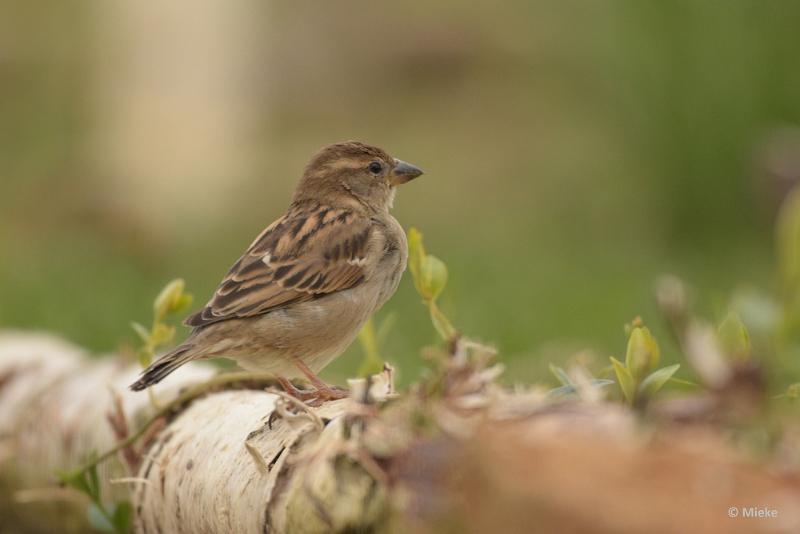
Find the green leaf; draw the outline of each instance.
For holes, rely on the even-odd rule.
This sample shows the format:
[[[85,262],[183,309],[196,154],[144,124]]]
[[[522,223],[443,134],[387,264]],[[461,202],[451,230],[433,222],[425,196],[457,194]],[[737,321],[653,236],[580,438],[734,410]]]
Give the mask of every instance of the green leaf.
[[[447,280],[447,269],[445,264],[437,258],[426,254],[422,241],[422,235],[416,228],[411,228],[408,233],[409,251],[409,269],[414,280],[415,287],[429,308],[432,324],[443,339],[451,341],[458,333],[447,318],[436,305],[435,300],[445,287]]]
[[[637,382],[655,368],[660,358],[660,348],[647,327],[642,326],[638,326],[631,329],[626,352],[625,366]]]
[[[73,488],[91,497],[91,491],[87,480],[83,471],[58,471],[57,474],[60,482],[65,485]]]
[[[676,371],[680,368],[680,364],[677,364],[668,366],[655,371],[644,379],[641,384],[639,390],[642,394],[648,397],[651,397],[657,393],[672,377]]]
[[[193,295],[188,293],[182,293],[173,303],[173,305],[170,310],[171,313],[181,313],[187,311],[191,306],[193,302]]]
[[[560,383],[564,386],[571,386],[573,385],[572,381],[566,372],[560,367],[556,366],[551,363],[549,366],[550,371]]]
[[[164,323],[157,323],[154,327],[152,332],[151,339],[152,346],[157,347],[169,343],[175,335],[175,327]]]
[[[751,354],[751,346],[750,337],[747,329],[739,316],[734,312],[729,312],[718,328],[718,337],[723,350],[729,357],[737,359],[748,359]]]
[[[176,310],[176,306],[180,303],[185,287],[185,283],[183,279],[174,279],[167,284],[161,291],[156,298],[154,302],[154,313],[156,322],[160,322],[167,314]]]
[[[123,501],[116,504],[112,514],[112,523],[116,532],[121,533],[126,533],[130,531],[132,508],[130,501]]]
[[[676,377],[671,377],[669,380],[670,383],[676,384],[693,388],[697,388],[701,386],[700,385],[696,383],[687,380],[675,378]]]
[[[635,380],[624,364],[613,357],[610,357],[610,361],[612,362],[617,379],[625,399],[630,404],[632,404],[635,398]]]
[[[57,475],[61,483],[77,490],[87,495],[90,499],[95,500],[99,499],[100,492],[99,478],[96,465],[84,471],[58,471]]]
[[[448,276],[447,268],[444,262],[432,255],[427,255],[422,262],[420,273],[420,292],[426,300],[436,300],[443,290],[447,282]]]

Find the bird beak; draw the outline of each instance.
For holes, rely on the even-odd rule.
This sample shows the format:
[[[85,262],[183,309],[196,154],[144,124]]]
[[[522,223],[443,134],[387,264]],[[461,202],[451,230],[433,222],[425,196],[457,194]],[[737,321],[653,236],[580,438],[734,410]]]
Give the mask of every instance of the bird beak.
[[[393,186],[401,185],[423,174],[423,171],[417,167],[401,160],[395,158],[395,164],[390,177],[390,181]]]

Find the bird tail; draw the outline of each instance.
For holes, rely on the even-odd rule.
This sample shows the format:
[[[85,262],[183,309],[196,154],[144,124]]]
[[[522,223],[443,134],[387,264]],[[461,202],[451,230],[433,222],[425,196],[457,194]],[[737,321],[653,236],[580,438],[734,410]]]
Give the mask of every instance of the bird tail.
[[[191,350],[193,346],[192,344],[184,343],[172,351],[162,356],[145,369],[138,380],[129,386],[132,391],[141,391],[159,382],[178,368],[194,358]]]

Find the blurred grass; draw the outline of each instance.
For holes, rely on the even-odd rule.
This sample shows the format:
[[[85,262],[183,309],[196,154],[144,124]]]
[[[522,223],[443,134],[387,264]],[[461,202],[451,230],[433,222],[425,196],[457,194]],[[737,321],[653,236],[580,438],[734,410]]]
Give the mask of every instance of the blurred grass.
[[[698,289],[697,302],[710,317],[721,318],[729,291],[742,283],[772,289],[773,170],[761,160],[761,150],[775,130],[800,124],[800,71],[796,67],[800,5],[791,1],[565,2],[508,2],[490,7],[446,1],[395,6],[354,1],[333,5],[300,1],[259,7],[236,3],[260,30],[247,35],[253,66],[241,78],[254,97],[246,149],[252,170],[207,179],[230,185],[226,202],[192,204],[209,184],[197,181],[185,199],[168,199],[182,209],[160,214],[157,225],[147,218],[148,205],[130,213],[113,208],[127,199],[109,198],[107,170],[96,165],[97,143],[108,127],[92,100],[98,90],[94,62],[98,54],[114,58],[114,50],[98,50],[94,34],[105,23],[92,2],[54,9],[17,2],[0,3],[0,270],[0,325],[52,329],[99,352],[135,341],[128,322],[148,319],[152,298],[166,281],[180,275],[201,303],[256,233],[280,214],[309,155],[321,145],[353,137],[372,142],[426,169],[426,175],[399,191],[395,214],[404,225],[422,228],[429,250],[446,261],[452,278],[441,305],[463,331],[497,345],[513,379],[544,378],[547,361],[560,361],[587,347],[604,357],[624,351],[623,325],[639,313],[663,340],[650,293],[656,275],[674,271]],[[381,315],[394,311],[398,317],[383,350],[407,380],[416,375],[420,347],[437,339],[408,278]],[[325,372],[336,380],[353,373],[360,358],[357,345]],[[171,125],[152,116],[153,128],[169,139]]]

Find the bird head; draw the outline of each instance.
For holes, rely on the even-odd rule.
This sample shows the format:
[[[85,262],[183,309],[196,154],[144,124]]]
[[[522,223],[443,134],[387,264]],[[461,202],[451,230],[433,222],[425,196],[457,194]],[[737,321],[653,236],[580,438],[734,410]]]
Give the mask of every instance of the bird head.
[[[415,166],[391,156],[382,149],[355,141],[347,141],[326,146],[316,153],[308,164],[295,192],[294,201],[309,200],[322,200],[332,203],[350,204],[357,202],[375,210],[385,210],[391,207],[396,187],[405,183],[421,175],[424,172]]]

